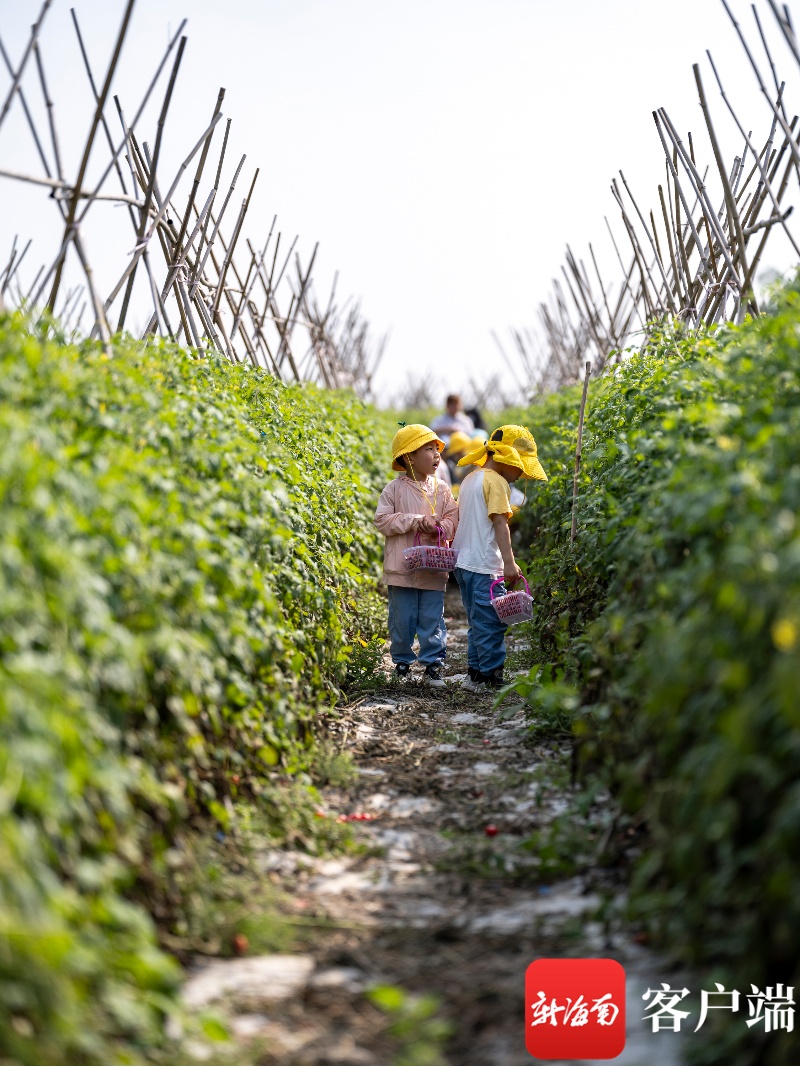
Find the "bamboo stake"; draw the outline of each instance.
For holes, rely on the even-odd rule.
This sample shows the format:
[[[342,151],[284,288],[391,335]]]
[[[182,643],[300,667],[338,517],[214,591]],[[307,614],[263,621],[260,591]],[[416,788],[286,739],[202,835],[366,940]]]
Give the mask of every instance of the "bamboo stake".
[[[745,132],[728,99],[710,52],[707,49],[707,55],[718,85],[721,94],[737,126],[753,152],[764,186],[772,202],[775,213],[780,216],[780,209],[771,186],[765,167],[762,163],[760,154],[756,154],[750,138]],[[786,130],[787,142],[796,161],[799,156],[798,149],[795,143],[791,127],[787,125]],[[800,249],[788,227],[784,224],[783,228],[796,254],[800,260]]]
[[[254,348],[244,328],[243,324],[240,324],[239,331],[244,341],[251,359],[256,364]],[[228,287],[224,287],[224,294],[230,310],[234,314],[235,305],[233,301],[231,293]],[[208,249],[212,263],[219,278],[220,267],[217,261],[213,248],[210,244]],[[239,284],[240,292],[243,288],[242,283],[234,260],[231,258],[230,265]],[[227,253],[227,246],[220,231],[219,233],[219,239],[223,252]],[[210,212],[209,217],[213,217]],[[279,373],[275,376],[280,377]]]
[[[53,0],[44,0],[38,19],[32,28],[31,35],[19,66],[13,77],[12,85],[0,111],[0,127],[1,127],[11,106],[13,99],[19,88],[22,75],[31,53],[35,46],[44,19]]]
[[[127,128],[123,111],[119,99],[115,96],[114,101],[116,106],[120,123],[123,129],[128,135],[128,149],[125,155],[129,165],[132,186],[135,190],[138,182],[143,189],[147,186],[149,179],[145,177],[144,163],[139,156],[134,136]],[[154,280],[148,255],[146,250],[143,259],[150,284],[154,303],[154,313],[157,322],[160,312],[171,340],[177,340],[177,335],[172,329],[164,301],[167,294],[162,297]],[[176,293],[176,303],[187,343],[189,342],[189,324],[181,302],[180,295]],[[171,262],[163,232],[159,228],[159,238],[166,263]],[[131,222],[136,233],[137,227],[135,217],[131,213]],[[154,195],[158,195],[157,185],[154,185]],[[149,325],[144,336],[148,335],[150,331]],[[137,165],[140,171],[137,175]]]
[[[582,258],[577,265],[580,269],[577,274],[578,283],[584,294],[584,300],[590,308],[590,313],[597,325],[597,330],[601,336],[602,342],[602,348],[598,355],[597,367],[601,366],[605,361],[608,350],[613,346],[614,342],[603,320],[603,312],[600,303],[596,300],[585,263]]]
[[[272,235],[277,218],[275,214],[263,249],[258,258],[248,242],[252,257],[252,281],[249,276],[245,282],[245,289],[235,316],[230,335],[232,342],[238,329],[245,308],[249,302],[249,298],[258,276],[258,269],[263,263]]]
[[[751,284],[751,280],[755,273],[767,240],[769,228],[775,223],[781,221],[779,217],[773,215],[770,219],[766,220],[767,226],[754,258],[750,265],[749,276],[746,280],[747,284]],[[794,167],[794,159],[790,158],[786,167],[777,196],[777,202],[781,202],[787,186],[789,177]],[[721,310],[721,305],[725,295],[724,287],[721,287],[719,294],[707,315],[707,321],[714,321],[718,316]],[[777,159],[770,176],[770,182],[775,176],[778,164]],[[793,130],[797,122],[797,116],[792,119],[791,129]],[[785,150],[785,145],[778,157],[781,158]],[[758,212],[757,208],[754,215],[748,217],[755,218]],[[749,231],[746,227],[745,234]]]
[[[763,182],[759,179],[755,192],[752,196],[746,211],[742,212],[742,223],[745,228],[757,218],[767,198],[767,192]],[[785,137],[780,149],[773,153],[767,176],[770,183],[773,183],[788,147]],[[790,129],[794,131],[797,121],[797,116],[794,116],[790,124]],[[794,160],[791,165],[794,166]]]
[[[701,209],[706,218],[715,232],[721,253],[738,284],[738,277],[734,271],[725,236],[721,229],[717,215],[709,199],[704,179],[700,175],[693,161],[687,155],[680,137],[671,122],[665,110],[661,108],[659,112],[666,131],[676,148],[689,178],[697,191]]]
[[[204,272],[213,245],[218,235],[223,218],[232,195],[238,178],[246,159],[246,154],[243,154],[236,169],[228,191],[215,222],[210,212],[203,227],[203,238],[201,238],[201,248],[208,221],[213,221],[213,228],[211,236],[206,243],[206,250],[202,257],[198,256],[198,263],[191,278],[190,291],[193,296],[197,284],[197,280]],[[216,194],[218,187],[216,182],[212,191]],[[227,135],[230,124],[229,120],[225,141],[227,141]],[[223,155],[226,147],[223,143]]]
[[[19,267],[32,243],[29,238],[22,252],[14,258],[12,251],[13,267],[9,265],[1,293],[5,293]],[[15,245],[16,243],[16,235],[15,237]]]
[[[622,171],[620,169],[619,173],[629,197],[635,209],[655,256],[656,263],[663,280],[670,309],[675,315],[678,309],[675,307],[666,273],[658,249],[635,200],[632,194]]]
[[[750,266],[751,279],[754,276],[769,235],[770,229],[766,228]],[[777,196],[779,206],[782,200],[786,189],[788,185],[788,180],[794,166],[794,161],[791,157],[787,163],[779,188]],[[785,222],[785,217],[778,219],[772,218],[766,221],[771,224],[778,221]],[[792,210],[791,208],[784,214],[788,215]],[[793,120],[793,125],[797,120],[797,116]]]
[[[617,337],[614,326],[614,318],[611,313],[606,291],[599,269],[591,242],[589,242],[589,250],[595,271],[606,311],[609,321],[609,332],[615,347],[617,346]]]
[[[198,164],[180,230],[176,240],[176,248],[180,250],[188,226],[188,222],[196,197],[213,136],[213,133],[204,144]],[[220,113],[226,90],[222,86],[219,90],[217,99],[212,117]]]
[[[187,39],[184,35],[180,41],[157,124],[157,132],[152,161],[148,161],[150,169],[150,176],[144,199],[144,206],[140,215],[140,221],[136,236],[137,247],[142,243],[148,220],[148,209],[153,196],[153,189],[160,152],[166,118]],[[138,257],[135,256],[124,295],[117,328],[117,332],[122,333],[135,280]]]
[[[21,84],[18,88],[18,93],[29,128],[31,132],[41,161],[47,177],[51,177],[51,172],[26,100]],[[9,73],[13,78],[15,74],[9,58],[0,38],[0,54]]]
[[[721,180],[726,203],[729,223],[729,232],[735,227],[739,256],[740,267],[744,277],[749,276],[746,254],[746,245],[741,222],[735,203],[706,100],[703,87],[699,66],[694,64],[693,69],[699,96],[700,102]],[[741,293],[743,302],[755,295],[745,291]]]
[[[38,270],[34,278],[28,291],[24,296],[22,300],[22,304],[23,308],[27,308],[29,306],[31,297],[39,279],[44,269],[44,265],[41,265]]]
[[[590,372],[591,372],[591,362],[586,361],[585,372],[579,418],[574,469],[572,510],[570,544],[574,545],[577,533],[577,516],[578,482],[581,459],[582,438],[584,422],[584,418]]]
[[[150,183],[149,164],[146,157],[146,145],[140,150],[132,129],[127,126],[119,100],[115,98],[119,119],[128,139],[128,151],[127,156],[131,170],[132,180],[145,190]],[[174,292],[182,328],[187,345],[194,344],[202,350],[192,312],[191,305],[180,288],[176,286]],[[174,255],[174,249],[171,245],[171,240],[163,225],[159,225],[157,232],[165,262],[169,267]],[[153,197],[157,210],[162,207],[158,183],[156,179],[153,183]],[[106,304],[107,308],[112,302],[110,297]],[[147,248],[141,253],[144,259]]]
[[[608,220],[607,216],[603,216],[612,241],[619,264],[625,278],[625,286],[635,307],[637,308],[637,315],[640,321],[640,325],[644,328],[644,323],[639,312],[637,302],[630,287],[630,279],[633,269],[633,265],[630,271],[626,271],[615,239]],[[636,258],[634,257],[634,264],[636,264]]]
[[[278,275],[277,279],[274,279],[274,271],[276,264],[278,245],[276,244],[275,256],[273,259],[273,263],[266,295],[267,303],[264,310],[269,307],[289,265],[291,257],[299,238],[297,234],[291,244]],[[279,234],[277,239],[279,244],[281,234]]]
[[[299,381],[299,375],[289,345],[294,323],[291,317],[291,303],[290,311],[282,332],[281,341],[276,359],[277,364],[281,367],[283,351],[288,358],[294,373]],[[299,257],[296,257],[296,263],[300,285],[300,294],[297,300],[297,306],[299,307],[306,289],[308,285],[319,246],[317,242],[313,250],[305,276],[303,277],[300,265]]]
[[[176,32],[172,37],[140,104],[130,124],[129,130],[133,131],[146,106],[164,67],[175,45],[178,41],[186,24],[187,19],[183,19]],[[88,202],[78,219],[79,224],[83,220],[92,203],[97,197],[104,183],[114,166],[119,155],[128,144],[127,127],[123,127],[123,138],[113,153],[111,159],[102,173],[94,189],[94,193],[88,198]]]
[[[0,169],[0,176],[30,184],[39,185],[57,191],[69,192],[71,199],[75,190],[68,182],[55,179],[38,177],[4,169]],[[143,207],[143,201],[129,195],[121,194],[107,194],[95,196],[94,200],[132,205],[136,207]],[[85,190],[81,194],[81,198],[89,198],[92,194]],[[60,201],[60,197],[55,198]]]
[[[12,246],[9,260],[0,277],[1,278],[9,274],[16,257],[16,253],[18,234],[15,234],[12,242]]]
[[[604,346],[595,326],[595,317],[590,309],[590,305],[581,283],[580,273],[569,245],[567,245],[567,263],[576,280],[576,285],[586,311],[588,327],[594,338],[598,351],[598,355],[602,358]],[[581,307],[577,300],[573,294],[579,316],[582,317]],[[572,289],[567,277],[567,283],[572,293]]]
[[[778,11],[776,3],[772,0],[768,0],[769,5],[780,27],[785,39],[797,62],[800,64],[800,50],[791,21],[788,8],[785,4],[783,10],[783,15]]]
[[[220,117],[218,113],[181,165],[171,187],[161,204],[151,222],[149,230],[143,237],[142,241],[134,251],[132,259],[106,301],[107,305],[111,305],[134,269],[138,260],[157,228],[164,218],[173,195],[186,168],[202,146],[205,140],[210,135]]]
[[[85,253],[80,232],[79,224],[74,223],[72,229],[72,241],[84,271],[87,282],[87,286],[95,313],[97,328],[107,356],[111,356],[110,340],[111,336],[103,305],[99,298],[94,284],[93,273]]]
[[[33,47],[34,56],[47,115],[55,164],[56,173],[59,179],[63,180],[64,176],[54,118],[54,111],[53,102],[49,92],[42,62],[38,40]]]
[[[682,306],[684,299],[680,284],[680,276],[674,250],[670,223],[662,185],[659,183],[658,188],[660,201],[665,228],[671,265],[673,274],[673,281],[675,288],[675,294]]]
[[[772,58],[755,4],[751,4],[751,8],[759,33],[760,37],[771,71],[777,94],[778,100],[784,119],[786,119],[786,114],[782,99],[782,88],[780,87],[775,64]]]
[[[635,231],[625,211],[621,196],[616,186],[616,179],[613,179],[611,188],[620,209],[622,218],[630,239],[639,268],[642,281],[642,289],[644,296],[646,320],[650,320],[656,314],[657,288],[648,267]],[[647,283],[648,279],[653,289],[654,300],[651,300]]]
[[[71,15],[85,69],[87,74],[94,99],[97,105],[99,96],[88,55],[83,40],[75,10],[71,9]],[[113,155],[114,149],[114,142],[104,112],[101,115],[101,123],[109,150]],[[118,155],[113,161],[123,195],[127,195],[127,188]],[[135,233],[136,227],[136,216],[131,206],[129,206],[128,214]],[[135,192],[136,186],[135,179],[132,174],[132,188]],[[98,194],[96,199],[104,199]]]
[[[185,273],[186,260],[190,253],[194,242],[211,208],[214,196],[214,188],[209,194],[205,204],[189,237],[177,257],[173,251],[173,257],[168,261],[169,265],[168,275],[160,294],[161,301],[166,299],[170,289],[174,285],[179,273]],[[144,334],[152,332],[154,324],[152,318]],[[175,247],[176,251],[178,247],[177,241]],[[181,278],[184,283],[186,278]]]
[[[254,174],[250,188],[247,195],[243,201],[229,247],[224,259],[221,273],[218,281],[217,288],[211,311],[212,319],[216,320],[223,291],[226,276],[239,236],[245,215],[248,209],[253,192],[259,173],[258,167]]]
[[[155,309],[154,313],[161,329],[162,321],[167,335],[174,341],[175,337],[166,309],[157,288],[150,263],[149,256],[145,250],[143,260]],[[96,104],[100,99],[83,39],[75,10],[71,9],[72,19],[84,65]],[[112,162],[120,183],[124,195],[128,193],[118,156],[114,151],[114,142],[104,112],[101,115],[101,122],[109,149],[112,154]],[[137,230],[136,218],[133,209],[130,205],[127,212],[135,233]],[[129,161],[131,169],[132,189],[136,189],[136,180],[129,152]],[[135,206],[145,209],[145,201],[137,202]],[[115,102],[121,115],[118,98],[114,97]],[[106,199],[98,193],[94,199]],[[125,131],[125,124],[122,120],[123,132]]]
[[[739,24],[733,15],[726,0],[721,1],[735,29],[757,79],[760,90],[787,136],[789,136],[789,127],[780,110],[773,102],[761,76],[760,71],[753,57]],[[800,168],[800,151],[792,139],[791,146],[796,163]]]
[[[686,220],[696,244],[703,265],[707,270],[707,262],[702,250],[703,247],[693,221],[691,212],[681,186],[676,165],[673,161],[668,150],[661,123],[660,112],[653,111],[653,116],[656,126],[675,185],[676,193],[676,206],[678,197],[683,205],[686,215]],[[678,151],[678,147],[675,143],[675,150]],[[686,256],[688,269],[688,255],[687,258]]]
[[[228,118],[219,157],[213,189],[215,200],[218,193],[222,169],[226,153],[227,146],[232,120]],[[198,248],[197,259],[199,263],[203,250],[203,247],[207,240],[207,232],[208,218],[203,226],[202,232]],[[190,281],[190,290],[194,281],[194,274]],[[240,168],[244,164],[244,155],[240,163]]]
[[[122,22],[103,87],[95,109],[94,116],[74,185],[75,195],[71,198],[68,210],[62,246],[63,251],[59,257],[55,271],[55,276],[47,306],[51,312],[54,307],[61,279],[66,248],[75,224],[75,218],[81,190],[96,132],[121,52],[135,0],[128,0]],[[92,283],[90,283],[90,293],[92,289]]]

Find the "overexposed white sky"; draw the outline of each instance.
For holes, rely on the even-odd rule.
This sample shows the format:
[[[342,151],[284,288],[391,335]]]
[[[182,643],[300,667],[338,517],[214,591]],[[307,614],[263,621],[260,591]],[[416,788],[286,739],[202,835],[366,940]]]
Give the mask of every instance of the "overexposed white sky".
[[[461,390],[469,400],[469,378],[504,370],[489,332],[532,325],[563,260],[566,243],[584,258],[591,240],[609,277],[619,276],[603,217],[608,214],[622,248],[625,240],[608,184],[621,167],[643,207],[658,207],[657,183],[664,180],[664,160],[650,112],[663,105],[681,131],[693,130],[702,159],[712,164],[691,67],[698,61],[729,166],[741,146],[704,56],[710,46],[732,100],[761,146],[770,127],[770,114],[719,0],[323,0],[138,0],[114,87],[130,119],[168,38],[185,15],[189,39],[167,125],[162,187],[208,123],[219,86],[227,88],[223,114],[233,119],[227,176],[243,151],[248,157],[238,189],[243,193],[257,165],[261,172],[245,230],[255,246],[262,245],[274,213],[285,238],[299,234],[303,261],[320,241],[315,279],[322,301],[338,268],[340,296],[356,296],[376,335],[392,330],[377,384],[383,399],[392,399],[409,375],[433,375],[443,392]],[[65,0],[55,0],[42,34],[42,49],[66,173],[74,175],[94,111]],[[35,239],[22,272],[25,278],[56,253],[61,218],[45,191],[0,178],[0,259],[4,266],[14,234]],[[73,0],[98,80],[102,81],[124,8],[123,0]],[[112,286],[134,244],[126,221],[116,241],[105,224],[87,232],[90,260]],[[17,102],[0,132],[0,168],[42,173]],[[38,0],[0,0],[0,35],[15,65],[40,6]],[[800,105],[799,73],[763,0],[758,8],[787,88],[789,115]],[[755,50],[759,42],[747,1],[731,0]],[[146,115],[140,136],[153,142],[163,84]],[[762,267],[787,268],[792,258],[776,239]],[[47,131],[32,63],[23,84]],[[92,165],[105,164],[106,147],[99,137]],[[11,80],[0,67],[0,100],[4,100]]]

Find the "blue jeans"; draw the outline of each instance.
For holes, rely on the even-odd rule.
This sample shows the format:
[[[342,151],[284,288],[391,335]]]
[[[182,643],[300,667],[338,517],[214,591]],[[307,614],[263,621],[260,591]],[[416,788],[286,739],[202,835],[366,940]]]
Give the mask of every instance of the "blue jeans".
[[[468,621],[468,666],[487,675],[505,664],[506,652],[504,639],[507,625],[501,621],[491,604],[490,597],[490,587],[496,576],[474,572],[457,567],[454,573],[459,586]],[[495,587],[494,596],[503,595],[507,590],[502,582]]]
[[[444,617],[444,591],[428,590],[389,585],[388,590],[388,625],[390,637],[390,652],[394,664],[413,664],[417,659],[426,666],[440,662],[445,659],[447,633]],[[420,652],[417,658],[412,647],[415,636],[419,639]]]

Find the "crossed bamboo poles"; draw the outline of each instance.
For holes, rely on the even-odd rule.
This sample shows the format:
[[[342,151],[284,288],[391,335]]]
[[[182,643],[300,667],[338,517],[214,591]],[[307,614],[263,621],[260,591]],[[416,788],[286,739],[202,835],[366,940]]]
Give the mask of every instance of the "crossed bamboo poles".
[[[297,250],[297,238],[288,243],[273,221],[265,241],[253,241],[245,235],[245,224],[259,174],[258,168],[247,183],[243,177],[247,155],[242,155],[226,188],[223,177],[232,119],[223,120],[224,89],[219,90],[212,113],[168,184],[162,176],[166,123],[186,44],[185,19],[170,39],[135,113],[129,120],[119,99],[111,91],[136,0],[125,0],[122,20],[104,79],[99,83],[90,61],[75,10],[71,12],[80,58],[94,98],[94,114],[74,181],[64,171],[56,121],[56,104],[50,96],[40,40],[41,28],[54,0],[45,0],[16,68],[0,40],[0,57],[12,81],[0,108],[0,129],[14,105],[21,107],[43,174],[26,174],[0,168],[0,177],[43,187],[54,201],[64,226],[57,254],[24,286],[20,269],[32,242],[20,248],[15,238],[7,264],[0,271],[0,308],[11,302],[37,316],[43,311],[56,316],[67,333],[81,330],[84,315],[89,312],[87,332],[111,348],[111,338],[129,323],[137,276],[143,271],[151,311],[142,338],[161,336],[202,352],[213,348],[235,362],[247,362],[285,380],[311,380],[330,388],[349,387],[368,398],[388,337],[374,344],[358,303],[336,303],[336,280],[323,310],[315,294],[312,274],[318,246],[304,265]],[[135,241],[125,270],[106,293],[90,266],[84,235],[86,216],[106,204],[121,205],[128,215]],[[152,144],[140,137],[141,116],[168,68],[167,82]],[[32,69],[45,105],[48,132],[42,137],[25,94],[25,77]],[[96,183],[86,180],[90,157],[100,141],[105,142],[109,160]],[[63,294],[65,266],[74,251],[84,280]],[[213,167],[213,146],[223,132]],[[187,193],[184,186],[193,164],[193,177]],[[108,192],[112,180],[119,191]]]
[[[621,170],[610,187],[626,239],[619,247],[610,223],[605,219],[620,272],[615,282],[604,281],[591,243],[587,263],[567,246],[565,259],[548,299],[539,305],[537,329],[510,329],[512,348],[509,353],[496,333],[493,338],[520,388],[535,396],[581,380],[586,363],[591,363],[595,375],[661,319],[678,319],[691,328],[723,322],[740,322],[746,314],[760,314],[753,283],[769,237],[776,228],[782,229],[800,264],[800,248],[788,223],[793,207],[783,205],[793,175],[800,176],[800,130],[797,116],[788,119],[784,89],[755,4],[750,5],[759,44],[771,73],[765,79],[745,34],[727,1],[721,0],[770,112],[768,135],[759,142],[744,126],[731,103],[710,51],[706,54],[715,85],[742,138],[742,149],[728,169],[723,160],[699,64],[692,69],[713,159],[706,167],[699,163],[691,134],[684,140],[664,107],[652,113],[664,157],[665,179],[658,186],[657,208],[644,214]],[[788,7],[766,1],[795,62],[800,66],[800,48]],[[722,187],[722,203],[715,202],[707,183],[712,167]]]

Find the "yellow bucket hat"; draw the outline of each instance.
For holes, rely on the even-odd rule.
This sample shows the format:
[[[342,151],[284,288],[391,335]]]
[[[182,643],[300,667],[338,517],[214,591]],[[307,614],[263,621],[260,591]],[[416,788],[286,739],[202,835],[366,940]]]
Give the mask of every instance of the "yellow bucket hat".
[[[444,443],[428,426],[421,424],[410,424],[401,428],[394,436],[392,444],[392,469],[396,471],[404,471],[405,467],[399,462],[399,457],[412,452],[431,441],[436,442],[440,454],[445,447]]]
[[[494,430],[488,441],[481,444],[466,455],[459,462],[458,466],[474,465],[483,467],[489,454],[493,455],[496,461],[519,468],[526,478],[546,481],[547,477],[537,457],[537,446],[532,434],[524,427],[517,425],[506,425]]]
[[[448,442],[446,450],[446,455],[450,455],[466,451],[472,443],[472,440],[465,432],[456,430],[451,435]]]

